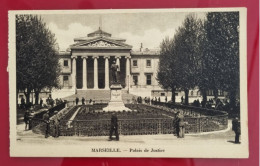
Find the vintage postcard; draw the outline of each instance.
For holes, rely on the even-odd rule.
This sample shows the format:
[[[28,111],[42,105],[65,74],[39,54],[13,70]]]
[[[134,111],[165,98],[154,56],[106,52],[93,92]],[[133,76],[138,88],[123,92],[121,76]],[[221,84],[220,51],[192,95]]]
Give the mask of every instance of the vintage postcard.
[[[10,108],[10,157],[162,157],[173,158],[177,157],[200,158],[249,158],[248,141],[247,94],[247,67],[246,8],[195,8],[193,9],[157,9],[115,10],[39,10],[9,11],[9,61],[8,70],[9,74]]]

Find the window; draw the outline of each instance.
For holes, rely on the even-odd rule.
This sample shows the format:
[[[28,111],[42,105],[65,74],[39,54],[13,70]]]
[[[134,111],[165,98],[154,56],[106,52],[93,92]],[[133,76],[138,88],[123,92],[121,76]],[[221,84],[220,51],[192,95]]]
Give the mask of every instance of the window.
[[[219,96],[223,96],[224,94],[222,90],[219,90],[218,93]]]
[[[213,90],[208,90],[208,96],[213,96]]]
[[[151,75],[146,75],[146,83],[147,85],[151,85],[152,80],[151,79]]]
[[[64,66],[68,66],[68,60],[64,60]]]
[[[134,85],[138,85],[138,76],[136,75],[134,75],[133,78]]]
[[[68,81],[68,76],[63,76],[63,81]]]
[[[69,80],[68,82],[69,78],[68,76],[63,76],[63,87],[68,87],[69,85]]]
[[[193,96],[193,91],[191,91],[191,96]]]
[[[161,96],[165,96],[165,93],[161,93]]]
[[[151,60],[146,60],[146,65],[147,67],[151,67]]]
[[[138,66],[137,60],[133,60],[133,66],[136,67]]]

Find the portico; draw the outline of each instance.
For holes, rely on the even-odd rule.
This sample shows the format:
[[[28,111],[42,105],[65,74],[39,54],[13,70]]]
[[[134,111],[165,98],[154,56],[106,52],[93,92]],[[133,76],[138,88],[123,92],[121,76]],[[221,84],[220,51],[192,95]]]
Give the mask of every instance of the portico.
[[[132,46],[125,44],[125,39],[113,38],[112,39],[111,34],[105,32],[100,29],[99,30],[89,34],[84,38],[78,38],[74,39],[75,42],[76,43],[70,46],[71,51],[72,67],[72,88],[77,89],[88,90],[92,89],[95,90],[102,89],[102,90],[106,89],[108,90],[111,83],[111,79],[110,66],[114,60],[119,67],[119,71],[120,82],[123,88],[127,88],[129,84],[130,72],[130,58],[131,60],[130,51]]]
[[[72,57],[72,88],[86,90],[94,89],[93,90],[103,89],[108,90],[111,83],[112,78],[111,77],[110,67],[113,61],[117,61],[116,62],[120,67],[119,72],[120,78],[120,82],[124,88],[128,87],[128,81],[130,74],[130,56],[117,56],[113,55],[109,56],[108,55],[98,56],[90,56],[84,55],[86,56],[76,56]]]

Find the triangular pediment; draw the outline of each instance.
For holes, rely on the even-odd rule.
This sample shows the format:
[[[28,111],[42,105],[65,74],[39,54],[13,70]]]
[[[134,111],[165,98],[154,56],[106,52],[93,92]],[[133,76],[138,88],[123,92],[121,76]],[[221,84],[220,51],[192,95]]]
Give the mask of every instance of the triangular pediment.
[[[121,42],[116,42],[118,41],[111,40],[104,38],[99,38],[97,39],[88,41],[80,42],[76,43],[71,46],[74,48],[130,48],[131,50],[132,46],[131,46]]]
[[[98,40],[100,41],[96,41],[80,45],[80,46],[91,47],[119,47],[121,46],[110,42],[109,42],[102,40]]]

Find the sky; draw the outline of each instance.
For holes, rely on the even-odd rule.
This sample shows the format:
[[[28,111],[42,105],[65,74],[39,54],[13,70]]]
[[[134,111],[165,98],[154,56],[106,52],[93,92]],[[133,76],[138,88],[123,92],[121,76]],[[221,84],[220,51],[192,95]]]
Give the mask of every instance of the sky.
[[[97,30],[100,26],[104,32],[112,33],[112,37],[116,37],[126,39],[126,44],[132,45],[134,50],[140,48],[140,44],[143,43],[143,47],[151,49],[159,48],[160,44],[164,38],[168,36],[168,37],[172,38],[179,26],[181,26],[186,16],[191,13],[184,12],[159,12],[153,13],[150,12],[146,13],[107,13],[97,14],[93,13],[83,14],[42,14],[43,21],[46,22],[47,26],[56,37],[60,50],[63,51],[67,49],[70,45],[74,43],[74,38],[83,37],[87,36],[87,34]],[[206,14],[202,12],[200,13],[192,13],[198,17],[204,19]]]

